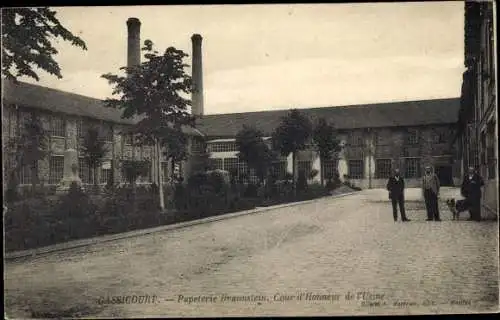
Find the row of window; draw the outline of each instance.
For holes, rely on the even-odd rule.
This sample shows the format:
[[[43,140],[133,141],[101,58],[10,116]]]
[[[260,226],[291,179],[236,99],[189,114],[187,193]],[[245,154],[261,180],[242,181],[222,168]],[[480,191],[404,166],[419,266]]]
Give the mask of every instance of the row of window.
[[[84,137],[90,127],[94,127],[98,128],[100,135],[107,141],[113,141],[113,131],[111,123],[100,123],[96,121],[91,121],[84,119],[78,119],[76,123],[77,127],[77,135],[80,139]],[[8,117],[9,119],[9,134],[13,136],[19,136],[24,128],[25,125],[31,116],[31,112],[13,110],[15,109],[10,109]],[[48,120],[48,135],[55,137],[66,137],[67,127],[66,129],[67,120],[64,116],[60,116],[55,114],[50,114]],[[17,118],[20,121],[16,121]]]
[[[421,175],[421,162],[420,158],[405,158],[403,161],[403,173],[405,178],[419,178]],[[381,179],[385,179],[390,177],[393,171],[392,164],[392,159],[376,159],[375,164],[375,178]],[[365,171],[365,165],[363,160],[348,160],[348,174],[349,178],[354,179],[363,179]]]
[[[59,184],[64,175],[64,156],[51,156],[49,159],[49,171],[48,184]],[[84,158],[80,158],[78,164],[79,176],[83,184],[94,184],[94,178],[93,169],[89,167],[87,162]],[[105,184],[112,180],[112,171],[111,167],[104,167],[99,167],[97,176],[99,180],[98,184]],[[19,173],[19,180],[20,184],[32,184],[32,171],[30,166],[23,166]],[[138,183],[147,183],[152,181],[151,177],[151,176],[138,178]],[[161,164],[164,171],[164,182],[167,173],[169,170],[166,162]],[[126,183],[124,176],[122,182]]]
[[[235,173],[237,177],[246,176],[248,172],[248,167],[246,163],[236,158],[212,159],[215,168]],[[49,162],[49,184],[58,184],[63,177],[64,171],[64,156],[51,156]],[[419,158],[404,158],[404,177],[409,178],[417,178],[421,176],[421,163]],[[390,177],[393,169],[391,159],[376,159],[375,164],[375,178],[384,179]],[[352,179],[364,179],[365,165],[363,160],[348,160],[348,176]],[[94,176],[85,159],[79,158],[79,175],[83,184],[94,184]],[[274,163],[271,169],[276,173],[279,179],[283,179],[287,171],[287,162],[282,160]],[[326,178],[334,176],[337,172],[337,167],[338,163],[335,159],[324,163],[323,167],[325,171],[324,174]],[[111,179],[112,175],[111,168],[100,167],[98,175],[100,184],[105,184]],[[31,168],[27,166],[22,168],[20,175],[20,184],[32,184]],[[312,172],[311,161],[298,161],[298,168],[299,172]],[[163,173],[163,182],[168,180],[169,167],[167,162],[163,162],[161,166]],[[151,176],[140,178],[138,182],[151,182]],[[181,169],[179,164],[174,170],[173,174],[180,174]],[[255,173],[251,170],[250,180],[256,180]],[[497,164],[495,160],[488,163],[490,168]],[[494,168],[488,171],[495,173]]]
[[[234,152],[239,151],[235,142],[215,142],[208,144],[208,152]],[[439,144],[449,142],[450,136],[450,132],[446,130],[433,130],[432,139],[432,143]],[[415,145],[419,144],[420,135],[418,130],[409,130],[406,135],[405,140],[405,145]],[[353,133],[348,136],[348,146],[358,147],[363,146],[364,142],[363,136],[361,134]],[[383,145],[390,145],[392,142],[391,137],[386,137],[381,134],[375,134],[375,144],[380,146]]]
[[[208,152],[232,152],[239,151],[235,142],[214,142],[216,143],[212,143],[208,144]]]

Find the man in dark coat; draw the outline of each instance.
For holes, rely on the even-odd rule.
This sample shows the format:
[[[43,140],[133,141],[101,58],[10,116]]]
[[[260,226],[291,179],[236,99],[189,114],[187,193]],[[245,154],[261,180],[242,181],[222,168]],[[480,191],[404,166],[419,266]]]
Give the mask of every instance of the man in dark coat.
[[[397,221],[397,207],[399,203],[399,206],[401,217],[403,222],[410,221],[406,216],[405,212],[404,203],[404,190],[405,186],[404,179],[400,175],[399,169],[395,169],[394,175],[390,177],[387,183],[387,189],[389,192],[389,199],[391,199],[392,203],[394,221]]]
[[[422,178],[422,191],[425,202],[427,214],[427,221],[441,221],[439,211],[439,206],[438,199],[440,187],[439,179],[433,171],[432,167],[428,166],[425,168],[425,172]]]
[[[461,187],[461,193],[463,197],[465,197],[467,205],[469,209],[470,216],[469,220],[480,221],[481,217],[481,204],[480,204],[482,192],[481,188],[484,186],[484,182],[480,175],[476,171],[473,167],[469,167],[468,174],[464,178]]]

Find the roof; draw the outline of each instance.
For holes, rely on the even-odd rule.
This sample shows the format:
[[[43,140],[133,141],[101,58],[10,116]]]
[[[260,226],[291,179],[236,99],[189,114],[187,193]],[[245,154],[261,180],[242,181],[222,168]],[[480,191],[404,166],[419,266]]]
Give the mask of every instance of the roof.
[[[134,119],[126,119],[122,118],[122,110],[106,107],[103,100],[41,86],[22,82],[16,84],[8,80],[2,79],[2,103],[14,104],[22,106],[46,110],[52,112],[56,112],[85,117],[122,124],[134,124],[138,122],[138,118]],[[190,127],[183,127],[183,131],[187,134],[202,135],[198,130]]]
[[[315,122],[320,118],[324,118],[340,130],[363,128],[373,128],[407,126],[415,126],[439,124],[453,124],[457,122],[460,105],[460,98],[450,98],[448,99],[441,99],[384,103],[346,106],[298,109],[306,114]],[[267,135],[271,135],[281,122],[282,117],[286,116],[290,110],[279,110],[275,111],[269,111],[223,114],[206,115],[197,120],[197,128],[209,137],[234,137],[244,125],[253,126]]]

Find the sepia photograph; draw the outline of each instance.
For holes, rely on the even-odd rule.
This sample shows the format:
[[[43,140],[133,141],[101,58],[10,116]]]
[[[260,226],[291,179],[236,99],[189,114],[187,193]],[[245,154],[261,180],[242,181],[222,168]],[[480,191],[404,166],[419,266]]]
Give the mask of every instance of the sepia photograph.
[[[492,0],[469,1],[351,2],[324,4],[271,4],[8,7],[1,8],[1,65],[4,275],[4,319],[90,318],[323,316],[470,314],[499,313],[498,127],[496,2]]]

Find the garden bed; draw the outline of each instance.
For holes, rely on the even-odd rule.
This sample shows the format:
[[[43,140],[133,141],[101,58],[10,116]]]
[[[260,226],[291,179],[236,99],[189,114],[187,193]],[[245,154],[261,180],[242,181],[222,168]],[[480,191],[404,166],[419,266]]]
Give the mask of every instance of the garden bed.
[[[68,241],[88,238],[191,221],[208,217],[222,215],[262,207],[315,199],[331,194],[322,187],[313,186],[299,192],[295,197],[290,194],[280,194],[273,197],[253,196],[246,196],[226,189],[215,191],[210,189],[206,190],[191,190],[177,193],[175,201],[177,208],[170,208],[164,212],[159,211],[159,204],[158,195],[148,189],[137,189],[135,193],[129,188],[119,189],[99,195],[89,195],[77,189],[57,198],[29,198],[9,205],[4,221],[5,229],[5,252],[38,248]],[[352,192],[341,187],[332,194]],[[166,202],[173,196],[165,195]]]

